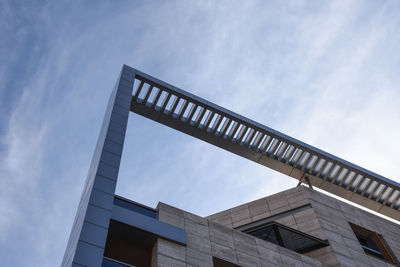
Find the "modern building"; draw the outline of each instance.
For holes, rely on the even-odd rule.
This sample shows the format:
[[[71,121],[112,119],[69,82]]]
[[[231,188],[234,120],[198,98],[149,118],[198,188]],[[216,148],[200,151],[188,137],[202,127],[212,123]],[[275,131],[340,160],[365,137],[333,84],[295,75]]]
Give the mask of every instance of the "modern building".
[[[112,92],[64,257],[61,266],[267,266],[400,266],[400,225],[326,195],[312,188],[317,187],[400,222],[400,184],[246,118],[125,65]],[[130,111],[156,121],[299,180],[299,186],[204,218],[162,203],[154,209],[115,195],[115,190],[125,136],[128,115]]]

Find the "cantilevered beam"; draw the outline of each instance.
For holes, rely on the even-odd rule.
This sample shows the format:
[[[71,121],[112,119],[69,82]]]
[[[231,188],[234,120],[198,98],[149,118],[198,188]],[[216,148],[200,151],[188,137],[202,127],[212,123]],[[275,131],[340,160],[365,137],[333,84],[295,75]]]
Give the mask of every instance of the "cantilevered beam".
[[[136,70],[135,83],[131,106],[131,111],[219,147],[299,180],[303,177],[307,177],[312,185],[390,217],[400,220],[400,193],[400,184],[396,182],[337,157],[282,133],[249,119],[144,73]],[[384,189],[380,192],[372,194],[371,191],[379,187]],[[144,98],[139,98],[138,90],[149,90],[140,93]],[[206,114],[206,119],[202,120]]]

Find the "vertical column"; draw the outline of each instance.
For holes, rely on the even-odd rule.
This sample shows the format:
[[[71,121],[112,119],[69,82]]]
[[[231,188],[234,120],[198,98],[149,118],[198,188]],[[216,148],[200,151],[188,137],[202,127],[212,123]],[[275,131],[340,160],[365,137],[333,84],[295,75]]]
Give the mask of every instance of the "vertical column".
[[[101,266],[102,262],[113,202],[126,130],[132,95],[133,86],[136,70],[124,65],[119,78],[111,94],[88,174],[68,243],[66,251],[63,259],[62,266]]]

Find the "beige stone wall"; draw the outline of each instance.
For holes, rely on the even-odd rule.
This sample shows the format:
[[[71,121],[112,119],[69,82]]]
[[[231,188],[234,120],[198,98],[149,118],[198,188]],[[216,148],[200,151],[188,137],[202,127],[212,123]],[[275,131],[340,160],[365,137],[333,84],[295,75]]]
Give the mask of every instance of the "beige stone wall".
[[[400,225],[394,223],[357,208],[353,206],[323,194],[316,191],[311,191],[305,188],[309,193],[311,204],[323,231],[329,241],[338,261],[341,266],[393,266],[373,257],[365,254],[349,224],[350,222],[382,235],[397,258],[400,259]]]
[[[398,259],[400,259],[400,226],[391,222],[338,200],[303,186],[294,188],[224,211],[212,215],[206,218],[231,228],[235,228],[253,222],[263,219],[277,217],[278,214],[284,214],[295,208],[309,204],[311,205],[311,209],[304,210],[273,220],[277,222],[322,239],[328,239],[330,246],[308,253],[307,255],[324,263],[335,266],[393,266],[366,254],[365,254],[350,226],[349,222],[378,233],[382,235]]]
[[[191,214],[165,204],[159,203],[157,208],[159,212],[159,220],[166,222],[185,229],[187,233],[187,246],[182,246],[163,239],[158,239],[153,250],[153,266],[212,266],[212,256],[243,266],[324,266],[321,262],[303,255],[299,254],[273,244],[243,233],[228,226]]]

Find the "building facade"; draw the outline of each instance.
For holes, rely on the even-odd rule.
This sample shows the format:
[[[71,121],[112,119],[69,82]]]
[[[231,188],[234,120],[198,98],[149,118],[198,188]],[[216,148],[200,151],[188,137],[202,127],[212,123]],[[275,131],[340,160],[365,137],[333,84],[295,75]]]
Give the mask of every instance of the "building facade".
[[[114,209],[106,242],[102,266],[217,266],[360,266],[399,266],[400,250],[400,226],[370,213],[306,187],[300,186],[208,216],[204,218],[160,202],[155,210],[116,196],[114,204]],[[364,243],[362,239],[363,233],[366,240],[371,239],[369,243]],[[160,229],[166,226],[171,227],[163,233]],[[150,218],[144,223],[139,222],[146,217]],[[174,230],[176,235],[167,235]],[[153,230],[150,224],[154,224]]]
[[[311,188],[317,187],[397,220],[400,218],[400,184],[364,169],[232,112],[134,69],[124,65],[109,100],[104,119],[62,263],[62,266],[110,267],[115,266],[269,266],[388,266],[399,265],[400,251],[400,226],[396,224],[316,191]],[[309,185],[309,188],[301,186],[203,218],[162,203],[154,209],[126,199],[115,194],[128,117],[131,111],[287,175]]]

